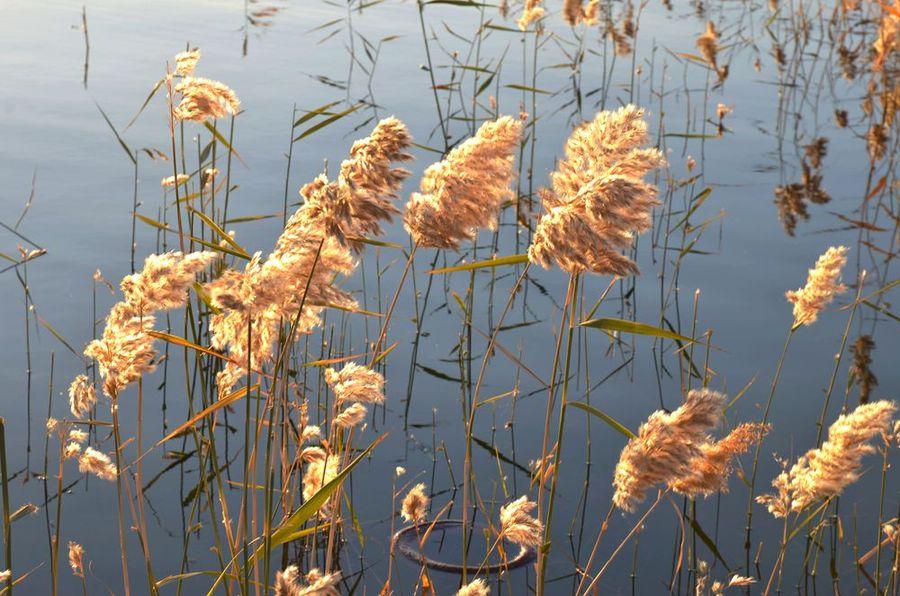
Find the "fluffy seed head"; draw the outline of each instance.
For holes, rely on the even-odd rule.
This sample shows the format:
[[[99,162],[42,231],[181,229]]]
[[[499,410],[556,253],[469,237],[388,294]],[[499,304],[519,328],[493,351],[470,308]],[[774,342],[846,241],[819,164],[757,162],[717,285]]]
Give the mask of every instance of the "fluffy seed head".
[[[424,483],[419,483],[412,487],[404,498],[401,507],[401,515],[405,522],[410,522],[417,523],[425,519],[430,499],[425,493],[426,487]]]
[[[486,583],[483,579],[476,579],[469,583],[463,586],[456,592],[456,596],[489,596],[490,591]]]
[[[91,473],[104,480],[111,481],[115,480],[118,474],[117,469],[108,456],[90,447],[86,447],[79,458],[79,471],[82,473]]]
[[[797,290],[786,292],[786,298],[793,304],[794,326],[805,325],[810,325],[816,321],[819,314],[833,299],[836,295],[845,291],[847,287],[839,282],[842,268],[846,261],[847,246],[831,247],[818,258],[814,268],[809,270],[806,286]]]
[[[450,151],[443,160],[428,167],[422,177],[420,192],[411,194],[404,218],[406,229],[420,246],[458,249],[462,241],[474,239],[479,228],[495,229],[501,204],[510,194],[509,186],[514,174],[515,151],[519,147],[522,123],[508,116],[504,116],[496,120],[484,123],[475,135]]]
[[[532,516],[531,511],[537,506],[524,495],[518,499],[501,508],[500,515],[501,535],[510,541],[520,546],[536,548],[540,545],[543,533],[543,523]]]
[[[84,577],[83,557],[84,553],[83,547],[79,544],[73,541],[69,541],[68,546],[68,556],[69,564],[73,574],[78,577]]]
[[[97,401],[96,392],[93,386],[89,381],[87,376],[82,374],[77,376],[70,385],[69,390],[69,400],[71,413],[76,417],[80,418],[88,412]]]
[[[668,482],[686,475],[692,459],[701,454],[701,447],[706,441],[708,431],[718,424],[721,418],[725,398],[723,394],[706,389],[690,391],[684,403],[671,413],[655,411],[640,428],[637,437],[630,440],[623,450],[615,470],[613,485],[616,489],[612,500],[617,507],[631,513],[644,498],[647,490],[658,484]]]
[[[240,107],[240,101],[234,91],[224,84],[220,82],[204,78],[190,76],[185,78],[175,86],[175,92],[181,94],[181,101],[173,110],[174,119],[203,122],[210,118],[215,119],[237,114]]]
[[[376,371],[368,367],[349,362],[339,371],[329,368],[325,370],[325,380],[334,393],[337,403],[355,402],[381,404],[384,400],[384,377]]]
[[[176,54],[175,59],[175,74],[179,76],[189,76],[193,74],[201,56],[199,48],[194,49]]]

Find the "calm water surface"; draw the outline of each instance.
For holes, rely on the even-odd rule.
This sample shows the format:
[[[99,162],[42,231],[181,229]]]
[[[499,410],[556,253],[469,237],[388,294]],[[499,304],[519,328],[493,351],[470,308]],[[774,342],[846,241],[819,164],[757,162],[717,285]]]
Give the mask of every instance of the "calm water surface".
[[[34,570],[22,589],[43,594],[49,581],[47,524],[43,472],[46,410],[65,417],[67,382],[82,369],[80,361],[49,330],[50,325],[77,350],[94,334],[91,275],[98,269],[113,283],[129,272],[134,170],[97,108],[101,106],[131,148],[169,149],[164,100],[157,95],[133,125],[125,129],[174,54],[189,44],[203,49],[200,72],[235,88],[245,109],[236,123],[234,145],[244,160],[233,169],[230,217],[268,215],[272,218],[232,224],[239,241],[250,250],[269,251],[281,227],[292,113],[337,101],[368,105],[294,144],[287,200],[328,163],[334,170],[354,139],[364,136],[378,117],[394,114],[406,122],[419,144],[443,149],[415,2],[391,0],[349,14],[344,6],[310,0],[272,3],[279,10],[252,23],[247,14],[267,6],[237,0],[133,2],[90,0],[87,5],[90,50],[86,77],[80,2],[5,0],[0,9],[0,222],[14,227],[32,190],[33,199],[15,234],[0,228],[0,252],[17,257],[17,245],[33,242],[48,253],[24,267],[0,273],[0,412],[6,421],[13,508],[31,502],[41,510],[13,524],[15,574]],[[821,20],[832,15],[830,2],[812,10],[810,38],[797,52],[787,9],[774,18],[764,3],[719,1],[704,7],[678,0],[670,11],[654,0],[643,9],[634,54],[615,58],[596,28],[584,35],[585,58],[573,81],[571,57],[580,47],[551,0],[551,13],[539,63],[534,186],[544,185],[573,123],[630,100],[647,107],[654,136],[668,152],[675,210],[707,187],[713,190],[691,220],[708,228],[674,269],[683,242],[679,231],[666,251],[658,229],[637,242],[642,274],[628,294],[615,288],[597,316],[630,318],[656,325],[664,318],[689,335],[695,292],[699,292],[698,335],[712,328],[712,386],[734,395],[753,382],[727,415],[730,421],[757,420],[792,316],[783,291],[803,285],[807,269],[829,245],[847,244],[852,254],[843,279],[852,284],[861,267],[871,271],[865,294],[896,278],[883,254],[860,245],[860,231],[837,216],[859,219],[858,206],[875,179],[893,176],[893,144],[871,180],[860,105],[866,82],[844,80]],[[415,329],[412,279],[401,296],[388,340],[399,343],[386,362],[388,408],[371,422],[366,439],[386,430],[391,435],[353,475],[350,494],[366,541],[349,540],[342,563],[359,593],[375,593],[386,579],[392,472],[400,464],[430,486],[436,508],[455,498],[447,461],[460,479],[464,450],[457,352],[463,317],[451,293],[465,294],[469,275],[436,277],[427,302],[411,391],[409,373]],[[474,71],[450,67],[454,60],[476,64],[470,46],[482,18],[495,24],[481,44],[479,66],[498,73],[482,96],[477,118],[486,118],[489,93],[503,113],[518,114],[523,95],[531,112],[531,94],[507,85],[522,85],[524,53],[514,22],[496,10],[434,5],[425,10],[439,84],[462,78],[461,91],[439,91],[445,115],[451,100],[450,143],[469,135]],[[625,438],[575,410],[569,413],[550,573],[552,593],[569,593],[574,559],[585,560],[610,502],[612,471]],[[575,400],[589,400],[633,430],[656,408],[677,406],[681,382],[671,345],[662,354],[649,337],[614,345],[601,332],[579,334]],[[482,395],[497,395],[518,387],[518,396],[480,409],[475,436],[504,456],[477,448],[475,470],[480,494],[497,505],[528,491],[527,464],[539,456],[547,391],[500,353],[492,361]],[[779,468],[771,455],[796,456],[814,444],[817,419],[849,311],[831,311],[794,338],[771,418],[775,429],[764,445],[758,488],[765,488]],[[81,541],[87,551],[91,592],[120,591],[114,486],[67,470],[61,539]],[[561,272],[535,269],[499,340],[540,378],[548,378],[566,280]],[[158,577],[180,572],[184,537],[182,501],[198,481],[195,463],[166,472],[146,493],[151,548]],[[775,187],[799,180],[803,147],[819,136],[831,139],[821,172],[830,203],[809,206],[811,218],[786,235],[773,200]],[[663,504],[638,539],[637,593],[661,593],[669,580],[678,524],[671,506]],[[698,503],[698,519],[734,569],[742,563],[747,486],[733,477],[731,494]],[[359,272],[346,282],[367,309],[384,311],[398,283],[405,256],[398,250],[368,248]],[[896,398],[900,377],[897,323],[862,306],[849,334],[873,333],[877,396]],[[145,434],[152,443],[187,418],[181,371],[172,363],[163,403],[161,371],[145,382]],[[866,474],[841,501],[845,533],[858,523],[868,549],[877,517],[878,461],[868,459]],[[511,269],[477,274],[473,326],[487,333],[495,322],[515,279]],[[730,75],[721,87],[707,68],[677,54],[697,52],[693,43],[709,18],[718,24]],[[159,182],[172,166],[140,154],[137,211],[155,220],[165,200]],[[523,251],[528,239],[509,209],[504,215],[496,249],[483,233],[474,259]],[[346,331],[342,354],[357,353],[378,323],[329,313],[323,336]],[[761,565],[767,578],[782,526],[758,508],[754,538],[765,542]],[[603,593],[631,592],[631,546],[604,575]],[[210,533],[204,529],[192,538],[190,571],[215,569]],[[160,249],[156,229],[137,222],[137,260]],[[417,147],[403,195],[413,191],[422,170],[440,155]],[[601,556],[603,560],[638,518],[616,514]],[[891,252],[894,224],[882,216],[878,228],[861,239]],[[419,252],[414,279],[421,305],[434,252]],[[131,575],[136,594],[146,587],[137,538],[131,536]],[[847,361],[840,369],[828,419],[833,421],[844,401]],[[584,282],[586,313],[610,280],[593,277]],[[415,584],[417,566],[400,560],[397,569],[403,594]],[[770,33],[786,43],[789,75],[779,74]],[[169,464],[159,447],[144,459],[146,479]],[[534,573],[519,569],[500,590],[519,594]],[[717,103],[733,106],[722,138],[715,137]],[[898,483],[893,473],[884,499],[887,513],[898,509]],[[840,561],[847,592],[856,588],[848,549]],[[786,572],[785,587],[798,581],[799,555],[794,554]],[[80,584],[63,569],[60,593],[77,593]],[[203,576],[185,583],[186,593],[205,592],[210,582]],[[834,109],[848,109],[852,126],[842,129],[834,123]],[[438,593],[451,593],[458,578],[437,575]],[[115,300],[103,289],[96,294],[100,317]],[[485,342],[476,332],[472,349],[476,373]],[[374,69],[362,38],[382,46]],[[123,397],[122,419],[135,420],[134,400]],[[395,224],[386,240],[408,244],[401,225]],[[240,456],[241,438],[230,436],[227,457]],[[185,141],[196,160],[196,128],[187,128]],[[26,325],[23,283],[26,275],[32,304]],[[439,255],[438,265],[474,256]],[[698,162],[692,174],[685,169],[689,154]],[[700,558],[716,561],[701,545]]]

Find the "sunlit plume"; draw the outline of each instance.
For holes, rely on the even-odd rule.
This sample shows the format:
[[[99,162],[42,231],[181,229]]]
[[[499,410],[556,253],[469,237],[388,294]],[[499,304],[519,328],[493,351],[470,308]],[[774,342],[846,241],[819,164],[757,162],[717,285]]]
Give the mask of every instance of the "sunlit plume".
[[[514,176],[515,153],[519,146],[522,123],[506,115],[496,120],[484,123],[475,135],[453,149],[443,160],[428,167],[423,175],[419,192],[411,195],[404,218],[407,230],[420,246],[459,249],[461,242],[474,239],[479,229],[496,229],[501,203],[512,195],[509,186]]]
[[[404,498],[401,505],[401,517],[407,522],[417,523],[425,519],[430,500],[425,491],[427,487],[422,482],[412,487]]]
[[[501,536],[518,546],[536,548],[540,545],[543,533],[543,524],[531,514],[537,505],[524,495],[501,508],[500,515]]]
[[[173,116],[178,120],[185,120],[203,122],[210,118],[215,119],[236,115],[240,108],[240,101],[234,91],[221,82],[199,77],[186,77],[175,86],[175,92],[181,96],[180,102],[173,110]]]
[[[655,186],[642,180],[647,173],[664,163],[662,155],[657,149],[644,147],[648,140],[647,129],[642,110],[630,105],[614,111],[602,111],[591,121],[577,127],[565,144],[565,157],[551,176],[552,188],[540,191],[545,212],[538,223],[528,254],[531,261],[548,268],[554,263],[571,274],[585,271],[623,276],[639,272],[637,265],[620,251],[631,247],[635,233],[643,232],[651,227],[651,210],[657,203]]]
[[[794,326],[803,325],[811,325],[816,321],[820,312],[839,294],[846,290],[846,286],[840,283],[841,270],[846,261],[847,247],[839,246],[830,248],[818,258],[814,268],[809,270],[807,282],[805,286],[797,290],[786,292],[786,298],[793,304]]]

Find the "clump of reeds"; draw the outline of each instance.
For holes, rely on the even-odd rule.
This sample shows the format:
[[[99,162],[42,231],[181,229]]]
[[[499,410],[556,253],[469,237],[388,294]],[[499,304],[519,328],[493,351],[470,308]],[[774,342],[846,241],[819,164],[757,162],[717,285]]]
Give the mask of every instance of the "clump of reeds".
[[[548,268],[553,262],[571,274],[587,271],[623,276],[639,272],[637,265],[620,251],[631,246],[634,234],[648,230],[651,224],[651,208],[656,205],[656,186],[642,180],[648,172],[664,163],[662,153],[654,148],[644,148],[648,138],[643,109],[630,105],[614,111],[604,111],[574,131],[565,145],[566,156],[551,175],[551,189],[542,189],[541,196],[546,213],[539,220],[528,254],[529,260]]]
[[[762,504],[776,517],[785,517],[791,512],[799,512],[818,500],[839,495],[848,486],[859,478],[862,458],[876,449],[868,443],[873,438],[887,434],[891,428],[896,406],[893,402],[884,400],[858,406],[852,413],[842,415],[829,427],[828,438],[820,448],[811,449],[790,468],[778,475],[772,483],[776,493],[757,496],[757,501]]]
[[[420,185],[420,192],[411,194],[404,219],[407,230],[419,246],[459,249],[460,243],[474,238],[479,228],[496,229],[501,203],[511,195],[509,187],[514,175],[514,161],[521,134],[521,122],[508,116],[504,116],[496,120],[484,123],[475,135],[456,147],[441,161],[431,165],[425,170]]]
[[[350,274],[356,265],[348,243],[356,233],[380,233],[380,220],[389,220],[396,211],[391,202],[407,172],[391,166],[392,160],[408,160],[405,150],[411,141],[405,127],[399,120],[388,118],[379,123],[369,137],[353,145],[350,158],[342,163],[339,178],[333,183],[322,177],[303,188],[309,200],[290,217],[271,254],[263,262],[257,253],[242,271],[228,270],[206,287],[213,303],[221,311],[210,318],[212,345],[218,349],[228,349],[231,359],[217,377],[220,396],[230,391],[249,367],[256,371],[272,358],[271,350],[281,323],[292,323],[296,334],[306,333],[319,324],[319,315],[326,305],[355,308],[357,302],[333,283],[337,274]]]
[[[810,269],[806,285],[800,289],[786,292],[786,296],[789,302],[793,303],[794,326],[805,325],[810,325],[816,321],[820,312],[833,300],[836,295],[845,291],[846,287],[840,281],[841,270],[846,261],[847,248],[843,246],[830,248],[818,258],[814,268]]]

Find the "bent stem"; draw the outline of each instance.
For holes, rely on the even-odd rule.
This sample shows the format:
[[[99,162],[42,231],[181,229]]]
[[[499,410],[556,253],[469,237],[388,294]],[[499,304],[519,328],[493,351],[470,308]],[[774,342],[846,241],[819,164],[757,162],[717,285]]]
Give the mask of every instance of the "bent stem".
[[[575,298],[578,288],[579,274],[571,274],[569,281],[565,307],[560,328],[560,338],[562,334],[563,323],[568,325],[566,345],[566,353],[560,402],[560,410],[556,444],[554,448],[553,459],[553,473],[552,477],[544,529],[544,541],[539,552],[537,591],[538,595],[542,595],[546,569],[546,554],[549,550],[549,538],[552,534],[552,520],[561,459],[570,371],[577,302]],[[552,389],[551,398],[548,403],[547,418],[545,422],[545,445],[547,428],[554,404]],[[555,366],[552,373],[555,380]],[[546,451],[541,455],[546,459]],[[568,323],[566,315],[568,310]]]
[[[761,451],[762,441],[758,441],[756,445],[749,488],[748,504],[746,517],[747,521],[745,531],[746,531],[745,538],[746,573],[750,576],[750,555],[752,524],[753,507],[755,492],[755,485],[758,469],[759,456]],[[779,359],[777,365],[775,374],[773,378],[762,422],[763,425],[767,424],[768,418],[789,345],[798,327],[797,325],[792,325],[786,339]]]
[[[471,474],[472,452],[472,441],[475,418],[475,412],[478,406],[478,400],[488,361],[493,351],[498,333],[502,327],[506,316],[510,310],[518,290],[526,276],[530,266],[530,261],[524,267],[516,282],[510,292],[510,296],[502,313],[493,329],[482,360],[471,403],[466,428],[466,449],[464,463],[463,487],[462,524],[462,553],[463,557],[462,566],[462,582],[465,583],[467,578],[468,528],[469,479]]]

